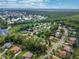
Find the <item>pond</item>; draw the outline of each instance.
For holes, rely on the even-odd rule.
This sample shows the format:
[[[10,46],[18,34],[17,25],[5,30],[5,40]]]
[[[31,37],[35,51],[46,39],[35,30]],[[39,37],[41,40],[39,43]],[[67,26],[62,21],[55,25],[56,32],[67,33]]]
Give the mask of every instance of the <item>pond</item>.
[[[3,29],[0,28],[0,35],[4,35],[8,33],[8,29],[7,28]]]

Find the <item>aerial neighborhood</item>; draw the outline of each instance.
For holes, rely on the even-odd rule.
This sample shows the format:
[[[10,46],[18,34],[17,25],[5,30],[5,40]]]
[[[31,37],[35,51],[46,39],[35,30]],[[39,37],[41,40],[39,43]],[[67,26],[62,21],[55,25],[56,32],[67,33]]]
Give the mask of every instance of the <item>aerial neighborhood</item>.
[[[68,14],[64,12],[62,16],[62,14],[56,17],[57,16],[53,16],[53,13],[51,11],[44,15],[45,12],[41,11],[44,13],[42,14],[39,12],[38,14],[34,12],[30,11],[32,12],[31,14],[28,12],[24,10],[25,11],[20,12],[19,10],[13,11],[6,10],[3,12],[0,11],[0,59],[79,59],[79,22],[78,24],[79,20],[79,14],[73,13],[73,15],[71,15],[71,13],[67,15]]]

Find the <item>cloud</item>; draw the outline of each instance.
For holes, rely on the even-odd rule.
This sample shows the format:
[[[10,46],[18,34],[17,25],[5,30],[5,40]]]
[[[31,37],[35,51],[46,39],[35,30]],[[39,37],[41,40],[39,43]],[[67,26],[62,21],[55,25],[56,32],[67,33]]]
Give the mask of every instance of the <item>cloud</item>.
[[[73,1],[75,0],[0,0],[0,8],[79,8],[79,2],[78,4],[79,0]]]
[[[16,2],[18,0],[6,0],[4,1],[13,2],[11,1],[15,2],[14,1]]]
[[[0,7],[15,8],[39,8],[46,7],[46,6],[45,2],[49,0],[0,0]]]

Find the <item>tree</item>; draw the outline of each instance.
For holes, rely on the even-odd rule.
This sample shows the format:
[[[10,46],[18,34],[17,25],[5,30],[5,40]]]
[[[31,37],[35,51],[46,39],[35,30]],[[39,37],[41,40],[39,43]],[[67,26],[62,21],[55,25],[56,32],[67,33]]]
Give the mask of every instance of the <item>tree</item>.
[[[74,48],[73,59],[79,59],[79,48],[76,48],[75,50]]]
[[[8,26],[7,25],[7,23],[4,19],[0,18],[0,27]]]
[[[0,36],[0,44],[4,43],[5,41],[5,36]]]
[[[64,29],[60,29],[60,33],[64,34],[65,30],[64,32]]]

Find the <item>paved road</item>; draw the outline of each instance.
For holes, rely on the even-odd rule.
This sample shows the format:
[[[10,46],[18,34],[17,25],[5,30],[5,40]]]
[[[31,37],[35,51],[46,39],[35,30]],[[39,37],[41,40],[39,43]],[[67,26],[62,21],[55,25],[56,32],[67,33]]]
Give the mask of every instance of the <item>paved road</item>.
[[[0,55],[0,57],[1,59],[3,54],[4,55],[8,50],[9,49],[5,49]]]
[[[14,58],[21,53],[21,51],[19,52],[18,53],[14,55]]]

